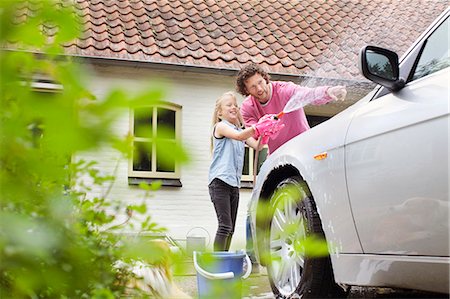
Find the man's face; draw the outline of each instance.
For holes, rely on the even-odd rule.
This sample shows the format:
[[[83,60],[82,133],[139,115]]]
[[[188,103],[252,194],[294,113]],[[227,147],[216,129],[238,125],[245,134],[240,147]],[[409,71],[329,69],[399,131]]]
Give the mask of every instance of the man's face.
[[[260,103],[266,103],[269,99],[270,92],[269,88],[269,84],[266,81],[259,73],[255,73],[255,74],[247,79],[244,83],[248,93],[252,96],[256,98],[257,98]]]

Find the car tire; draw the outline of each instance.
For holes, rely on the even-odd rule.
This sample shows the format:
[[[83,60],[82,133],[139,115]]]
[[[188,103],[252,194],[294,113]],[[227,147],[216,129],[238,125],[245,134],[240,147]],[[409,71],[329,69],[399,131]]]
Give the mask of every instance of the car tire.
[[[299,177],[284,179],[277,187],[270,199],[268,216],[265,232],[265,247],[267,259],[267,270],[270,283],[276,298],[333,298],[346,297],[346,292],[335,284],[329,255],[318,257],[306,257],[295,248],[293,244],[302,244],[297,242],[311,236],[325,240],[320,218],[308,187]]]

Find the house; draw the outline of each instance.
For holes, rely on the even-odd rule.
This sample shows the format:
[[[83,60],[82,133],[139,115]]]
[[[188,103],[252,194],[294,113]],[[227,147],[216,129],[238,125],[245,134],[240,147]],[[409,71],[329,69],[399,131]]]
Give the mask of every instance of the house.
[[[207,179],[210,156],[210,129],[214,100],[225,91],[234,90],[234,76],[242,66],[252,61],[260,64],[268,70],[274,80],[288,80],[304,85],[346,85],[349,93],[347,102],[316,107],[311,106],[305,109],[311,122],[318,122],[339,112],[365,95],[373,86],[358,73],[357,56],[360,48],[367,44],[374,44],[389,48],[402,55],[423,29],[448,6],[448,2],[441,0],[430,1],[412,0],[407,3],[399,0],[345,1],[286,0],[75,0],[84,26],[83,35],[77,40],[65,46],[67,55],[73,56],[91,68],[90,89],[100,98],[111,88],[121,86],[132,92],[147,84],[163,82],[169,85],[166,105],[159,107],[143,107],[141,111],[131,111],[123,115],[116,127],[118,134],[125,135],[147,122],[157,124],[157,116],[175,129],[175,138],[180,138],[191,157],[191,164],[162,166],[158,164],[158,153],[153,151],[153,156],[143,155],[141,159],[128,161],[112,149],[104,149],[100,152],[80,154],[80,158],[97,160],[103,172],[116,175],[116,181],[111,190],[111,197],[135,204],[143,201],[144,191],[137,187],[138,182],[150,182],[154,179],[163,179],[163,187],[145,200],[153,220],[168,229],[168,235],[183,242],[189,234],[205,235],[208,231],[211,246],[217,225],[214,209],[209,199]],[[232,248],[243,248],[245,240],[245,215],[252,188],[242,188],[237,226]],[[145,152],[144,144],[150,142],[135,135],[135,147]],[[249,162],[246,166],[246,180],[251,181],[253,170]],[[249,150],[249,161],[254,154]]]

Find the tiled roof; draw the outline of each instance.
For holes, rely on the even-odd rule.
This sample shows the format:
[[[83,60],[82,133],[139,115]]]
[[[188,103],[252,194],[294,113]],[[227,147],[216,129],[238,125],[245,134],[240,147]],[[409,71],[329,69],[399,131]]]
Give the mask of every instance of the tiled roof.
[[[359,49],[365,44],[376,44],[392,49],[401,55],[426,27],[442,12],[448,7],[448,0],[317,0],[103,0],[76,0],[85,29],[81,38],[66,47],[67,53],[75,55],[120,59],[153,63],[166,63],[178,65],[207,67],[221,69],[239,69],[250,61],[261,63],[273,74],[297,74],[333,78],[353,79],[359,76],[356,60]]]

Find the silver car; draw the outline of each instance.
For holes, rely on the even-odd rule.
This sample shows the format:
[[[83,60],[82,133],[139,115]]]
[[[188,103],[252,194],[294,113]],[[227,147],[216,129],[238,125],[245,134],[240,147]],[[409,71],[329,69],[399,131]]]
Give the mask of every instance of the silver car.
[[[395,53],[383,48],[368,46],[362,49],[360,55],[360,68],[363,75],[379,85],[368,95],[331,119],[292,139],[271,155],[262,166],[251,199],[250,208],[254,245],[258,259],[266,266],[273,291],[279,298],[318,298],[341,295],[351,286],[367,286],[412,289],[441,293],[449,293],[449,120],[450,79],[449,38],[449,8],[420,36],[400,60]],[[311,238],[326,241],[326,256],[319,257],[307,253]]]

